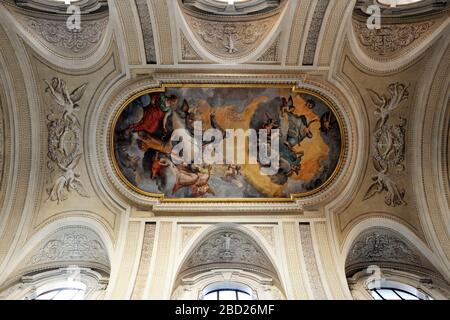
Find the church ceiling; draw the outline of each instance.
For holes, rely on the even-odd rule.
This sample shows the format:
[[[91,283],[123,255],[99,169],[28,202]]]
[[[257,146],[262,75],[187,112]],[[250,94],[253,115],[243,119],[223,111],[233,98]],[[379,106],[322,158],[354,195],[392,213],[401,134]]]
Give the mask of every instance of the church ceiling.
[[[90,217],[103,226],[112,239],[116,239],[124,212],[131,215],[138,211],[152,217],[156,215],[231,214],[295,215],[331,219],[340,245],[362,219],[383,217],[401,223],[433,247],[436,243],[432,230],[439,229],[439,242],[448,241],[448,182],[448,165],[445,161],[443,146],[448,146],[448,127],[443,119],[448,118],[448,68],[450,14],[448,1],[440,1],[439,9],[426,0],[404,11],[385,8],[381,30],[365,28],[367,1],[300,0],[270,1],[248,0],[232,8],[207,0],[137,0],[81,0],[81,29],[66,29],[68,15],[61,11],[65,6],[51,6],[49,0],[0,0],[0,144],[0,154],[10,154],[7,138],[14,137],[17,166],[0,160],[1,220],[10,231],[2,235],[0,263],[20,223],[21,212],[26,212],[31,234],[57,219],[77,216]],[[160,153],[165,151],[164,130],[160,127],[140,136],[135,132],[119,132],[139,123],[144,111],[165,87],[164,99],[177,95],[176,121],[187,124],[191,113],[210,127],[216,126],[223,129],[271,126],[284,119],[262,104],[260,113],[250,109],[253,101],[279,102],[278,109],[292,95],[292,105],[298,126],[313,130],[294,156],[301,155],[305,178],[290,167],[277,183],[252,175],[250,168],[244,168],[236,180],[237,168],[188,170],[177,189],[176,173],[166,182],[156,179],[164,163]],[[215,204],[187,201],[199,194],[203,199],[207,193],[217,200]],[[153,153],[146,156],[137,142],[137,138],[146,139]],[[232,203],[226,198],[259,198],[262,202],[247,201]],[[196,184],[201,177],[215,180],[215,188],[208,189],[208,183]],[[161,202],[162,195],[180,199],[176,202]],[[165,115],[157,109],[162,127]],[[148,171],[144,176],[135,173],[144,170],[144,161]],[[317,108],[308,108],[308,100],[313,100]],[[153,133],[162,142],[155,145]],[[246,100],[242,110],[235,107]],[[270,92],[259,93],[261,86]],[[278,202],[267,201],[274,198],[283,199]],[[440,183],[431,181],[437,176]],[[450,256],[447,249],[441,254]]]

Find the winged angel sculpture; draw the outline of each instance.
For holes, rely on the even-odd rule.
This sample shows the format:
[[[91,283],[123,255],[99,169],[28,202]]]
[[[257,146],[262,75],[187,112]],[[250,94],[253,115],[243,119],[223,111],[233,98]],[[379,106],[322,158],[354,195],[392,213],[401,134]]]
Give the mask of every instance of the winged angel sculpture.
[[[65,81],[61,79],[57,78],[53,78],[51,82],[45,81],[48,86],[46,92],[50,91],[56,103],[62,108],[63,112],[63,119],[78,123],[79,125],[79,121],[75,114],[75,111],[79,111],[80,107],[77,103],[81,100],[87,86],[87,83],[84,84],[70,93],[69,92]]]
[[[53,99],[59,107],[59,117],[55,114],[47,118],[50,122],[49,127],[56,127],[62,134],[54,135],[49,130],[49,141],[54,141],[51,139],[59,139],[54,143],[49,143],[49,156],[51,160],[61,171],[51,187],[47,201],[56,201],[58,204],[63,201],[67,200],[67,192],[76,191],[81,197],[89,197],[80,179],[80,174],[75,171],[79,164],[82,157],[81,146],[81,141],[78,135],[72,136],[72,140],[66,139],[66,133],[81,131],[81,124],[75,112],[80,110],[78,103],[84,95],[87,86],[87,82],[70,93],[64,80],[55,77],[50,82],[46,80],[47,87],[46,92],[50,92]],[[68,152],[64,146],[72,145],[71,152]]]
[[[62,201],[66,200],[67,196],[64,191],[65,190],[69,191],[73,190],[77,191],[80,196],[85,197],[89,197],[85,190],[79,178],[81,175],[75,172],[75,169],[78,165],[80,161],[82,155],[80,153],[68,166],[64,166],[58,163],[57,166],[64,172],[61,176],[57,178],[52,188],[48,199],[51,201],[57,201],[58,205]]]
[[[404,164],[405,138],[404,128],[406,124],[406,119],[400,117],[401,123],[397,125],[389,125],[388,122],[392,111],[396,110],[405,99],[409,97],[408,87],[399,83],[394,83],[389,86],[389,91],[390,97],[383,95],[381,96],[375,92],[369,89],[368,91],[376,108],[375,114],[377,119],[372,148],[372,158],[374,167],[377,172],[377,174],[371,178],[374,182],[369,188],[364,197],[364,200],[370,199],[375,195],[382,192],[388,192],[385,196],[385,203],[390,206],[398,206],[407,204],[404,200],[405,190],[397,185],[388,175],[389,170],[391,166],[398,167],[400,171],[404,171]]]

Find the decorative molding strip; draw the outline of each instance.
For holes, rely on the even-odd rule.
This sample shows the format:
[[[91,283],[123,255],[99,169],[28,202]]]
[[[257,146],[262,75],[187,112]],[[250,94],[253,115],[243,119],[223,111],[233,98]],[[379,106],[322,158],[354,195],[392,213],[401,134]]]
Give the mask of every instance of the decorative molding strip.
[[[172,242],[172,237],[173,223],[168,221],[162,221],[158,223],[158,233],[157,244],[155,244],[156,254],[153,271],[151,275],[152,279],[150,283],[150,287],[148,288],[144,298],[147,299],[159,299],[164,296],[165,297],[169,297],[169,293],[165,293],[165,286],[167,282],[169,270],[168,266],[169,266],[171,261],[171,257],[170,250]]]
[[[272,248],[273,249],[275,249],[275,242],[274,227],[272,226],[255,226],[253,227],[259,234],[263,235],[262,236]]]
[[[311,227],[309,223],[301,223],[299,226],[301,241],[306,268],[306,269],[313,294],[315,299],[326,300],[327,298],[320,275],[317,263],[314,249],[313,244],[311,231]]]
[[[261,213],[266,212],[291,214],[298,215],[302,215],[304,212],[304,206],[300,201],[290,202],[260,202],[256,203],[246,202],[214,202],[214,206],[211,206],[211,203],[175,202],[161,202],[159,201],[153,205],[153,212],[156,214],[170,213],[185,212],[195,212],[196,214],[207,213],[212,213],[217,214],[221,212],[224,213],[240,213],[244,212],[249,213]]]
[[[196,61],[203,60],[201,57],[192,46],[190,42],[187,39],[183,32],[180,30],[181,51],[181,54],[182,60],[192,61]]]
[[[171,28],[170,23],[169,17],[171,16],[168,4],[168,1],[148,1],[152,7],[152,11],[155,19],[155,25],[154,27],[155,31],[158,35],[158,42],[157,47],[159,51],[160,64],[166,65],[170,65],[174,63],[173,51],[172,44],[172,37],[173,37]]]
[[[3,169],[4,164],[5,150],[4,152],[5,144],[4,124],[3,111],[2,101],[0,97],[0,190],[1,190],[3,178],[3,174],[4,168]]]
[[[306,44],[305,47],[303,61],[303,65],[313,65],[314,63],[318,41],[322,27],[323,21],[325,14],[331,0],[318,0],[310,26]]]
[[[314,0],[306,0],[302,1],[298,1],[292,8],[294,12],[291,25],[289,27],[290,34],[289,39],[287,44],[285,61],[286,65],[291,66],[298,65],[300,62],[300,54],[302,49],[301,47],[303,40],[307,35],[304,27],[309,15],[310,7],[313,6]]]
[[[297,239],[296,235],[298,231],[298,224],[293,222],[283,222],[282,225],[285,252],[286,256],[286,265],[290,280],[291,280],[292,296],[293,299],[305,300],[310,298],[306,290],[305,285],[306,280],[303,276],[305,271],[302,267],[301,260],[302,258],[300,254],[300,245],[296,239]]]
[[[156,223],[146,223],[144,233],[143,243],[142,247],[142,251],[140,259],[139,267],[132,296],[132,300],[142,299],[144,294],[145,287],[153,251],[156,228]]]
[[[203,228],[199,226],[193,226],[187,227],[189,226],[185,226],[181,228],[181,240],[180,253],[185,248],[190,240],[194,237],[197,232]]]
[[[281,38],[281,33],[275,40],[272,44],[257,60],[259,62],[280,62],[280,50],[279,46]]]
[[[143,39],[147,64],[156,64],[157,61],[156,56],[155,44],[152,25],[149,8],[146,0],[135,0],[143,36]]]

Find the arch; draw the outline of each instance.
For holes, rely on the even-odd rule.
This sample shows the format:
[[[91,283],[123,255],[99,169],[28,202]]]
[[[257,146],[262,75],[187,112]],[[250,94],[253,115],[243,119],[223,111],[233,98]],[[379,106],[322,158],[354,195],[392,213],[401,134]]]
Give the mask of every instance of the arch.
[[[205,229],[184,251],[184,255],[179,260],[177,268],[172,279],[171,294],[173,295],[183,278],[200,280],[200,278],[217,276],[217,272],[223,272],[231,274],[238,274],[241,280],[245,278],[262,283],[266,281],[268,286],[272,281],[274,286],[280,289],[281,293],[285,291],[285,286],[283,283],[279,267],[273,254],[266,246],[259,235],[255,234],[252,230],[241,225],[226,223],[221,223]],[[245,249],[233,247],[233,243],[242,245]]]
[[[235,65],[249,62],[263,54],[269,45],[275,40],[283,26],[284,19],[289,15],[289,10],[293,5],[288,2],[282,3],[274,9],[254,14],[250,13],[245,15],[236,15],[232,17],[237,23],[250,24],[254,21],[254,16],[258,15],[261,20],[264,16],[269,23],[269,27],[264,36],[253,44],[241,54],[236,49],[237,54],[232,53],[228,54],[224,54],[215,48],[207,45],[209,44],[202,40],[202,36],[197,35],[193,26],[200,22],[208,24],[210,20],[213,16],[207,18],[201,14],[196,13],[189,5],[188,9],[185,4],[174,2],[171,7],[178,18],[179,26],[199,54],[206,60],[221,64],[231,64]],[[214,25],[220,25],[224,15],[215,15],[213,20]],[[191,21],[194,17],[196,22]]]
[[[343,244],[343,248],[341,253],[344,258],[343,263],[342,270],[345,270],[346,259],[349,255],[351,248],[360,236],[369,230],[383,229],[386,230],[400,238],[406,240],[407,242],[415,252],[425,258],[426,262],[430,263],[432,267],[434,267],[440,276],[444,277],[447,282],[449,277],[445,270],[445,266],[443,266],[438,258],[419,237],[415,234],[406,226],[394,220],[381,217],[370,217],[361,221],[352,228],[348,234]]]
[[[425,300],[431,299],[440,300],[448,300],[450,293],[448,285],[445,282],[438,279],[436,283],[430,283],[422,276],[417,275],[413,273],[387,268],[382,268],[369,271],[376,271],[376,273],[369,274],[366,270],[362,270],[356,273],[350,278],[348,278],[348,282],[353,298],[357,300],[370,300],[375,298],[371,293],[372,289],[392,288],[403,289],[409,288],[409,292],[413,294],[420,299]]]
[[[66,268],[62,268],[49,270],[34,274],[22,277],[21,281],[13,285],[5,291],[0,293],[0,299],[17,300],[33,300],[45,292],[60,290],[77,288],[83,290],[83,296],[76,299],[81,299],[92,300],[101,299],[108,282],[108,278],[98,272],[88,268],[75,268],[70,267]]]
[[[30,238],[20,251],[14,258],[2,274],[0,278],[0,284],[5,287],[19,278],[35,269],[37,270],[50,269],[54,266],[58,267],[57,264],[49,263],[40,267],[38,262],[36,268],[27,266],[27,259],[31,259],[33,254],[38,254],[39,247],[45,245],[47,241],[52,241],[51,236],[58,236],[58,232],[67,229],[80,228],[88,232],[87,237],[88,241],[98,241],[104,250],[105,257],[98,264],[91,264],[106,273],[111,273],[111,262],[114,252],[113,242],[106,228],[94,219],[83,217],[66,217],[53,222],[45,226]],[[101,250],[97,247],[91,248],[93,250]],[[90,264],[89,261],[85,261],[86,266]],[[70,260],[65,264],[69,264]]]
[[[106,13],[102,12],[96,13],[88,13],[89,16],[100,17],[98,18],[90,18],[94,24],[104,18],[106,25],[102,31],[103,35],[94,46],[87,51],[77,55],[72,54],[72,56],[52,44],[45,43],[44,37],[37,33],[33,33],[30,28],[20,21],[22,14],[26,17],[38,17],[44,21],[47,20],[58,23],[59,15],[54,13],[48,13],[38,11],[30,13],[29,9],[15,8],[21,12],[17,14],[14,10],[8,9],[6,5],[0,4],[0,13],[1,21],[5,21],[5,25],[12,27],[15,33],[23,39],[25,43],[35,50],[40,56],[44,57],[49,56],[47,60],[52,62],[56,66],[74,70],[81,68],[88,68],[93,66],[105,56],[108,52],[115,34],[115,27],[113,23],[108,8]],[[25,9],[27,13],[22,13]],[[72,62],[76,59],[76,63]]]
[[[405,46],[401,41],[397,41],[399,47],[396,51],[389,55],[380,54],[377,50],[368,49],[370,46],[365,47],[359,37],[363,36],[371,41],[376,39],[378,30],[369,30],[365,25],[365,21],[370,15],[365,13],[368,6],[374,3],[369,0],[363,0],[357,2],[350,22],[347,27],[346,33],[350,47],[359,63],[371,70],[383,73],[388,73],[408,67],[412,63],[440,39],[442,35],[448,33],[450,26],[450,19],[444,12],[449,9],[448,4],[444,5],[447,7],[437,7],[433,5],[434,0],[428,0],[424,3],[416,4],[414,9],[409,5],[403,11],[396,7],[394,13],[391,8],[381,5],[382,15],[382,27],[386,28],[385,32],[391,32],[392,46],[396,45],[395,41],[397,28],[403,32],[413,33],[415,35],[414,40]],[[430,20],[424,21],[424,16],[428,15]],[[398,17],[399,13],[406,16]]]

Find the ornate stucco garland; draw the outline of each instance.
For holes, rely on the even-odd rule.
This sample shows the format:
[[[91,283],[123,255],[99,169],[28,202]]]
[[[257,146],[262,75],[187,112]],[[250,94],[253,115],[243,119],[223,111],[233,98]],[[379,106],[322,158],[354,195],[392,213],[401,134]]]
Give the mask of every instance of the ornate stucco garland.
[[[49,195],[48,200],[57,202],[58,204],[63,201],[67,200],[67,192],[74,190],[82,197],[88,197],[86,192],[80,179],[80,174],[76,172],[78,166],[83,155],[81,145],[81,125],[76,113],[81,107],[77,104],[81,99],[87,86],[87,82],[70,93],[64,80],[57,78],[53,78],[50,82],[46,80],[47,86],[46,92],[50,92],[51,96],[58,107],[57,109],[51,109],[51,113],[47,116],[48,122],[48,156],[50,160],[47,167],[53,172],[59,169],[59,173],[52,186],[48,191]]]
[[[385,95],[381,96],[373,90],[367,89],[376,108],[375,114],[377,118],[376,128],[373,135],[372,148],[371,147],[373,164],[377,174],[371,178],[374,182],[369,188],[364,197],[364,200],[370,199],[378,193],[385,192],[385,204],[394,207],[407,204],[404,199],[405,193],[405,189],[398,186],[397,184],[389,175],[390,170],[395,170],[399,173],[405,171],[405,167],[404,163],[405,157],[405,136],[407,119],[400,117],[399,124],[394,124],[390,123],[391,112],[397,109],[403,101],[407,100],[409,96],[408,88],[405,84],[393,83],[388,86],[389,96]]]

